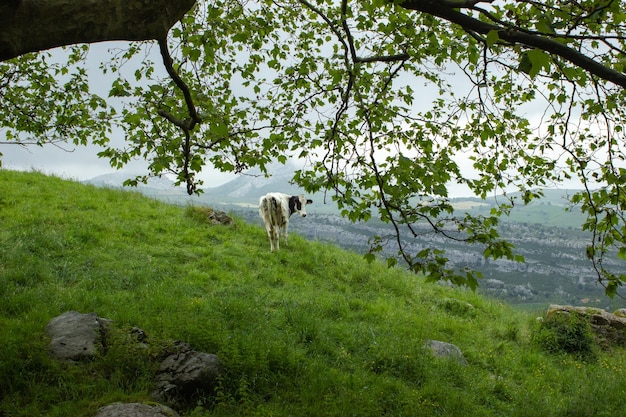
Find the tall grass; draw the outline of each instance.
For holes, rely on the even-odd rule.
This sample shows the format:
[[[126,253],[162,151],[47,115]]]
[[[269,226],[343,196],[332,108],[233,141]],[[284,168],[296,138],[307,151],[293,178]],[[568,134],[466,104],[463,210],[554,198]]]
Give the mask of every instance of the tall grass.
[[[170,340],[188,341],[195,349],[217,354],[224,368],[217,387],[180,414],[187,416],[459,416],[614,416],[626,413],[626,356],[623,350],[599,351],[593,360],[581,360],[577,355],[548,351],[533,341],[536,317],[466,291],[425,283],[423,279],[401,270],[364,262],[360,256],[330,245],[307,241],[294,234],[278,253],[270,253],[265,231],[258,225],[213,226],[204,221],[201,208],[169,206],[126,191],[100,189],[39,174],[0,170],[0,382],[0,416],[92,416],[100,406],[117,401],[150,401],[152,374],[162,351]],[[131,326],[141,327],[148,335],[151,349],[138,351],[122,337],[115,338],[107,354],[91,362],[69,365],[50,359],[44,328],[49,320],[69,309],[113,319],[113,328],[121,334]],[[421,348],[429,338],[459,345],[470,364],[434,358]]]

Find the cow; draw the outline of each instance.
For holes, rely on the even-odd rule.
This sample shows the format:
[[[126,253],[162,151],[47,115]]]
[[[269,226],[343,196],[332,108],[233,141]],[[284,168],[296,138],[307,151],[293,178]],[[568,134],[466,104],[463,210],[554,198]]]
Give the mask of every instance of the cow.
[[[279,251],[279,244],[281,233],[284,235],[285,245],[288,241],[288,225],[290,216],[295,213],[299,213],[302,217],[306,217],[307,213],[305,208],[306,204],[311,204],[312,200],[306,199],[304,195],[292,196],[282,193],[271,192],[260,198],[259,209],[259,214],[263,221],[270,241],[270,248],[273,253],[275,249]]]

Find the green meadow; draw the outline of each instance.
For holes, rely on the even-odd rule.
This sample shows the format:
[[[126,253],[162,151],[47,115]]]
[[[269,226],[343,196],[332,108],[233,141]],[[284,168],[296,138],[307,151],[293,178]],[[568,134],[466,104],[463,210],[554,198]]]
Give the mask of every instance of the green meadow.
[[[179,413],[183,416],[583,416],[626,416],[626,355],[623,348],[602,349],[592,343],[574,343],[566,338],[589,341],[589,328],[568,323],[551,326],[536,319],[544,312],[526,312],[465,290],[430,283],[401,269],[388,269],[383,262],[368,264],[361,256],[328,244],[306,240],[294,233],[278,253],[272,253],[263,227],[236,218],[237,226],[211,225],[206,219],[204,207],[167,205],[134,192],[98,188],[40,174],[0,170],[0,417],[37,416],[93,416],[99,408],[114,402],[149,402],[160,354],[173,339],[187,342],[196,350],[217,354],[223,369],[217,385]],[[66,364],[50,358],[45,327],[50,319],[70,309],[114,320],[111,328],[120,334],[137,325],[148,334],[149,348],[140,350],[122,337],[114,338],[107,354],[86,363]],[[469,364],[434,357],[422,348],[427,339],[453,343],[462,350]]]

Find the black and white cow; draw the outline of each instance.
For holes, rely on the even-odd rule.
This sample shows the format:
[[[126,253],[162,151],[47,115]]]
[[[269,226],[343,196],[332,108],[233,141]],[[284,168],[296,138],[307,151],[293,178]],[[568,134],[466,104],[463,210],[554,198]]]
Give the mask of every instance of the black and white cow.
[[[288,240],[288,225],[290,216],[295,213],[299,213],[302,217],[306,217],[306,204],[311,204],[312,200],[306,199],[304,195],[292,196],[282,193],[271,192],[260,198],[259,211],[260,216],[263,220],[270,242],[271,251],[278,250],[281,233],[282,233],[286,244]]]

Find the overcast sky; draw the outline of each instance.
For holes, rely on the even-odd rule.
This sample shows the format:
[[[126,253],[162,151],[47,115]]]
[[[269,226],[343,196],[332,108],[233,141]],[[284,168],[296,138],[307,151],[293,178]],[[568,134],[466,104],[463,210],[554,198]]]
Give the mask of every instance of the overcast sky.
[[[62,148],[53,145],[20,147],[14,144],[0,144],[0,148],[2,167],[9,169],[28,171],[36,171],[69,179],[82,181],[106,174],[120,172],[110,166],[108,159],[98,158],[97,153],[103,149],[95,145],[83,146],[66,145]],[[111,76],[104,76],[99,68],[100,62],[107,59],[110,54],[109,50],[126,49],[128,45],[126,42],[106,42],[91,45],[87,64],[90,81],[90,87],[93,92],[103,97],[107,97],[111,82]],[[204,186],[209,187],[220,185],[234,178],[234,174],[225,174],[207,167],[200,177],[205,181]],[[147,174],[147,162],[138,160],[127,165],[122,171],[130,175]],[[167,75],[164,69],[160,63],[161,59],[157,47],[153,46],[146,54],[155,62],[155,71],[157,75],[161,71],[163,76]],[[111,138],[111,146],[123,148],[123,136],[121,132],[118,137]],[[52,50],[53,56],[52,60],[62,60],[64,52],[60,49]],[[136,67],[126,64],[124,70],[133,72]],[[5,139],[4,134],[0,129],[0,143]]]
[[[103,149],[95,146],[84,146],[78,147],[68,146],[67,151],[51,145],[40,147],[36,146],[22,147],[14,145],[0,145],[0,151],[3,168],[25,171],[35,171],[68,179],[81,181],[88,180],[101,175],[119,172],[110,166],[108,159],[97,158],[97,153]],[[203,187],[212,187],[220,185],[235,178],[234,174],[221,173],[208,167],[200,177],[205,183]],[[130,163],[121,172],[129,173],[129,177],[140,174],[147,174],[147,162],[138,160]]]
[[[83,146],[77,147],[69,145],[65,148],[48,145],[42,147],[34,146],[24,147],[0,144],[1,161],[4,168],[19,170],[34,171],[55,175],[63,178],[82,181],[91,179],[97,176],[117,172],[109,163],[108,159],[97,158],[97,153],[103,149],[96,146]],[[107,42],[91,45],[88,64],[91,87],[95,93],[106,98],[112,81],[101,74],[99,67],[101,61],[106,60],[110,55],[109,50],[116,48],[125,49],[128,43]],[[208,166],[199,177],[205,182],[203,188],[218,186],[235,178],[234,174],[221,173]],[[127,165],[122,172],[128,173],[129,177],[141,174],[147,174],[147,163],[143,161],[136,161]],[[456,197],[472,195],[466,187],[450,184],[449,188],[450,196]],[[158,48],[152,47],[148,55],[155,63],[156,72],[161,72],[166,75],[165,71],[160,64],[160,56],[158,52]],[[460,164],[465,170],[472,171],[471,161],[465,156],[461,156]],[[123,147],[123,133],[119,132],[119,137],[112,138],[111,146]],[[123,70],[134,72],[135,67],[127,64]],[[62,59],[62,52],[53,52],[53,56]],[[0,143],[4,138],[4,134],[0,130]],[[580,188],[575,185],[569,184],[569,188]]]

